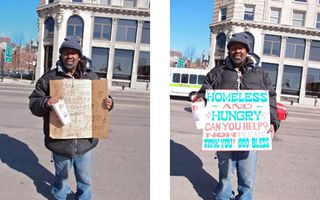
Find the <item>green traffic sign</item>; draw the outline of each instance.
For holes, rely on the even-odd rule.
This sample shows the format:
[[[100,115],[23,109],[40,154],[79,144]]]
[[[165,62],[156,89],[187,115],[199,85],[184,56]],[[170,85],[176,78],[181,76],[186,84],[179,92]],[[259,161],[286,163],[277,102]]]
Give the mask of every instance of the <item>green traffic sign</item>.
[[[176,66],[179,68],[183,68],[184,66],[184,60],[180,57],[179,56]]]
[[[12,47],[8,45],[6,46],[5,57],[5,62],[12,62]]]

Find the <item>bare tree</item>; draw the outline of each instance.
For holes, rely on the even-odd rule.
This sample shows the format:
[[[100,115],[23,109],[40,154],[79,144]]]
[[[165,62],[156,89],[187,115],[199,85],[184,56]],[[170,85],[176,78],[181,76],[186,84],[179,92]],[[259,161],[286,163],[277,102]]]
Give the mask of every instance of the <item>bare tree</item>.
[[[184,57],[191,61],[192,63],[194,56],[195,58],[195,48],[193,47],[187,47],[184,52]]]
[[[12,42],[16,44],[16,45],[21,47],[24,41],[24,34],[20,32],[19,33],[15,33],[12,38],[13,38]]]
[[[17,66],[14,67],[18,67],[18,73],[20,73],[20,79],[22,79],[21,66],[20,67],[21,63],[20,60],[20,56],[23,40],[24,42],[24,34],[20,32],[19,33],[15,33],[13,36],[13,44],[14,42],[16,46],[14,54],[16,55],[17,61]]]

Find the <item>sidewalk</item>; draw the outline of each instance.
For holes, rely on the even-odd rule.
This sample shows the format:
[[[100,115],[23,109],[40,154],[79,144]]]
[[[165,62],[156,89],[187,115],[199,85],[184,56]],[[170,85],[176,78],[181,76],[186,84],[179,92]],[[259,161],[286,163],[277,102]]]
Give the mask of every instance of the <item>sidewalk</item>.
[[[312,112],[315,113],[315,112],[320,114],[320,104],[319,104],[316,106],[312,105],[308,105],[295,103],[292,105],[291,106],[290,102],[280,102],[288,107],[287,108],[287,109],[290,114],[290,111],[302,111],[304,110],[308,112]]]
[[[36,83],[36,80],[33,84],[31,80],[22,79],[4,78],[2,83],[0,78],[0,86],[1,84],[14,85],[24,85],[30,87],[34,87]],[[121,86],[109,86],[109,90],[112,91],[123,91],[121,90],[128,92],[137,92],[146,93],[150,93],[150,89],[148,90],[142,89],[138,89],[126,87],[123,90]]]

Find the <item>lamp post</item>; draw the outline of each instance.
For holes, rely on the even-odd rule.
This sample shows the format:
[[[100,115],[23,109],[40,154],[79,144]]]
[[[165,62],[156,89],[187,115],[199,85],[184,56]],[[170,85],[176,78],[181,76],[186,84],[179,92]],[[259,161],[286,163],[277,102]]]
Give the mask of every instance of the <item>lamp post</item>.
[[[5,49],[2,49],[1,47],[1,61],[0,59],[1,67],[1,82],[3,82],[4,70],[4,61],[5,53]]]

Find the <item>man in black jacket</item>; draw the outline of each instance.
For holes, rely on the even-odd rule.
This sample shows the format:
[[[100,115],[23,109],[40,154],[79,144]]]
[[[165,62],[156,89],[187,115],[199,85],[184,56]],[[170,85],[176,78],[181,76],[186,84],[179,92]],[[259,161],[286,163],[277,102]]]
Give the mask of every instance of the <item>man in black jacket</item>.
[[[44,74],[36,83],[35,89],[29,97],[29,108],[34,115],[44,118],[43,128],[45,136],[45,146],[53,153],[53,157],[55,169],[55,181],[53,185],[52,191],[53,196],[58,200],[66,199],[69,193],[71,193],[71,189],[67,181],[71,168],[74,167],[74,169],[77,185],[76,199],[88,200],[92,198],[91,184],[92,168],[92,149],[98,144],[98,139],[94,138],[66,139],[52,139],[49,135],[49,112],[54,104],[59,100],[49,95],[49,84],[50,80],[68,79],[87,79],[94,80],[99,79],[96,73],[87,68],[86,65],[88,61],[86,57],[82,55],[82,50],[79,38],[75,37],[69,37],[71,38],[66,38],[59,49],[60,56],[56,68]],[[113,106],[113,101],[110,96],[102,101],[107,109],[111,110]]]
[[[274,133],[279,127],[279,121],[277,116],[276,99],[276,93],[273,88],[267,73],[258,65],[260,57],[250,52],[250,45],[246,33],[235,33],[229,41],[227,45],[229,53],[225,60],[225,65],[215,67],[208,73],[202,86],[198,92],[198,96],[197,101],[205,101],[205,93],[206,89],[230,89],[239,90],[243,89],[248,90],[269,90],[270,110],[270,119],[271,127],[268,132],[273,137]],[[219,182],[216,188],[215,193],[217,200],[230,200],[233,196],[231,179],[235,168],[237,169],[238,183],[238,194],[235,199],[240,200],[252,200],[252,193],[256,170],[257,151],[219,151],[217,152],[219,172]]]

